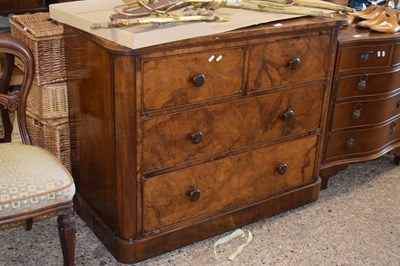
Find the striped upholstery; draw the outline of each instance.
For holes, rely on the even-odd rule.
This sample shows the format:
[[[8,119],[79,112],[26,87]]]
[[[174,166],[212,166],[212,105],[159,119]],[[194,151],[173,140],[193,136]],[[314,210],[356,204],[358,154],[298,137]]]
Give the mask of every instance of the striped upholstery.
[[[4,143],[0,145],[0,218],[12,215],[16,215],[32,211],[55,204],[71,201],[75,192],[75,187],[71,176],[61,163],[59,163],[55,157],[43,149],[33,146],[20,143]]]

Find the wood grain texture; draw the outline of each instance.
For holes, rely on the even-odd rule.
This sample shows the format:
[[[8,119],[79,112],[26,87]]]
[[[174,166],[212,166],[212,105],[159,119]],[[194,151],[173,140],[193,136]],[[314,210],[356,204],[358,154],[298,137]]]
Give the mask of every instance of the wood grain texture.
[[[341,159],[345,158],[370,155],[379,152],[387,146],[399,140],[400,136],[400,132],[399,128],[400,124],[399,118],[388,122],[384,125],[374,128],[354,130],[347,132],[338,133],[329,135],[326,150],[326,160]],[[349,139],[354,139],[354,143],[353,147],[347,147],[346,144]]]
[[[189,219],[195,219],[199,216],[217,211],[252,200],[265,198],[270,195],[317,179],[313,174],[317,139],[316,136],[284,143],[250,152],[219,160],[167,174],[144,180],[144,228],[147,232]],[[189,192],[196,189],[200,190],[200,198],[193,203],[189,198]],[[280,163],[287,164],[288,168],[287,173],[279,174],[277,168]]]
[[[207,47],[203,47],[206,52],[186,54],[181,56],[169,57],[165,57],[141,62],[143,65],[144,109],[146,111],[157,109],[198,102],[241,93],[243,76],[244,60],[244,48],[224,49],[207,51]],[[198,87],[194,86],[192,79],[197,75],[204,75],[204,83]]]
[[[188,112],[151,119],[144,121],[143,160],[143,171],[147,173],[159,169],[221,153],[252,145],[317,128],[319,127],[324,89],[322,86],[299,88],[238,101],[226,104],[219,104]],[[192,132],[202,132],[203,138],[199,144],[193,144],[190,137]],[[283,113],[289,109],[294,111],[294,119],[286,122],[282,117]]]
[[[376,159],[381,156],[400,146],[398,127],[400,112],[399,92],[400,86],[400,70],[397,63],[400,59],[400,54],[397,50],[400,38],[400,33],[392,34],[377,34],[365,29],[361,30],[352,26],[340,29],[334,80],[329,113],[328,126],[329,132],[325,136],[323,158],[321,169],[322,184],[326,187],[330,175],[334,174],[351,163]]]
[[[346,100],[349,98],[376,96],[382,96],[390,94],[394,91],[400,88],[398,82],[400,79],[400,69],[392,71],[383,73],[364,73],[353,75],[347,75],[338,77],[337,101]],[[361,80],[365,80],[365,89],[359,89],[359,84]],[[400,59],[400,53],[399,56]]]
[[[265,44],[260,44],[252,46],[250,51],[249,66],[248,90],[253,91],[266,90],[271,88],[325,78],[327,74],[329,66],[329,49],[325,49],[330,46],[331,35],[321,35],[319,36],[313,36],[273,42]],[[300,58],[300,66],[297,70],[289,68],[289,61],[296,58]]]
[[[382,124],[390,120],[394,117],[400,115],[400,90],[395,94],[390,97],[374,99],[375,100],[354,101],[336,104],[333,116],[332,126],[331,127],[332,131],[348,128],[354,128],[362,126]]]
[[[363,45],[344,47],[341,50],[340,56],[338,64],[339,70],[341,72],[348,70],[357,69],[358,71],[370,68],[387,67],[391,65],[392,58],[393,54],[393,44],[385,44],[380,44]],[[363,54],[368,55],[368,59],[364,62],[360,59]],[[385,56],[381,56],[384,51]],[[378,51],[381,55],[379,56]]]

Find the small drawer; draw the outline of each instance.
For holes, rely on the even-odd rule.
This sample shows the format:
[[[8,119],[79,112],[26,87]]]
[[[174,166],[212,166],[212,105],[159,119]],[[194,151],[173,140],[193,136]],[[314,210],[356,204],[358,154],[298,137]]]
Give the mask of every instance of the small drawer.
[[[393,60],[393,65],[395,66],[400,64],[400,43],[398,43],[395,45],[396,49],[395,47],[395,52]]]
[[[340,50],[339,71],[351,70],[354,69],[361,70],[365,68],[384,67],[390,66],[391,62],[391,57],[393,53],[393,47],[392,43],[387,45],[373,45],[363,46],[349,47],[345,47]]]
[[[393,117],[400,114],[400,92],[388,98],[376,100],[356,101],[344,103],[336,104],[334,107],[334,111],[332,125],[332,130],[342,129],[343,128],[377,124],[384,123],[389,120]]]
[[[217,50],[204,53],[198,53],[146,61],[142,61],[143,75],[142,79],[144,98],[144,110],[148,111],[163,108],[171,107],[213,99],[236,94],[240,94],[242,86],[242,82],[244,63],[244,48],[234,48],[236,49]]]
[[[250,201],[261,200],[271,195],[292,187],[299,186],[314,179],[314,165],[316,153],[317,136],[301,139],[218,160],[151,178],[143,180],[144,232],[150,232],[180,222],[198,217],[236,205],[243,204]]]
[[[275,42],[259,45],[255,45],[251,47],[250,57],[248,87],[248,91],[254,91],[265,90],[280,86],[288,85],[325,78],[329,67],[330,47],[331,36],[322,35]]]
[[[287,91],[246,99],[224,104],[219,104],[192,111],[149,119],[144,121],[143,144],[143,171],[147,173],[160,169],[174,166],[185,161],[190,161],[252,145],[274,139],[319,128],[324,88],[320,86],[294,89]]]
[[[397,89],[400,89],[400,70],[396,70],[398,71],[378,74],[379,73],[366,73],[354,75],[346,76],[339,77],[338,83],[337,96],[337,100],[346,99],[346,98],[367,96],[387,94]]]
[[[348,158],[365,156],[380,152],[387,145],[400,138],[400,122],[398,118],[389,122],[382,126],[370,129],[358,130],[354,130],[350,132],[335,133],[331,133],[328,138],[326,152],[325,161],[342,159]]]

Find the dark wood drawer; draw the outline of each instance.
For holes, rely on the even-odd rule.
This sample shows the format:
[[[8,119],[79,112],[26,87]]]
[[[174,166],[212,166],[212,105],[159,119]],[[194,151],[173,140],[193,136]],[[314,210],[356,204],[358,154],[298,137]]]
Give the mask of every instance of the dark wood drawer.
[[[253,91],[266,90],[275,87],[315,80],[321,78],[325,78],[329,66],[330,36],[324,35],[320,36],[305,37],[296,39],[272,42],[267,44],[255,45],[251,47],[250,56],[248,87],[249,91]],[[296,59],[299,59],[299,64],[296,68]],[[292,61],[292,67],[289,66]]]
[[[333,160],[337,160],[343,158],[360,157],[376,153],[382,150],[384,147],[400,138],[400,121],[397,119],[379,127],[360,130],[354,130],[349,132],[335,133],[331,133],[328,138],[326,152],[326,161]]]
[[[145,111],[170,107],[198,102],[241,93],[244,62],[244,48],[234,48],[236,49],[214,50],[203,53],[198,53],[146,61],[142,61],[143,74],[142,83],[144,96],[144,107]]]
[[[400,43],[397,43],[395,47],[396,47],[395,50],[394,58],[393,61],[393,65],[399,65],[400,63]]]
[[[315,86],[296,89],[237,101],[225,104],[219,104],[192,111],[149,119],[144,121],[143,144],[143,172],[150,172],[162,168],[171,167],[177,164],[228,151],[293,134],[315,129],[320,126],[320,117],[324,90],[323,86]],[[196,137],[201,137],[200,142]]]
[[[334,109],[332,125],[332,130],[342,129],[343,128],[360,126],[367,125],[372,125],[376,124],[383,123],[389,120],[393,117],[400,114],[400,90],[398,93],[390,97],[383,99],[374,99],[362,101],[354,101],[345,103],[335,104]]]
[[[144,180],[143,185],[144,205],[144,231],[148,232],[223,209],[231,206],[265,198],[270,195],[292,187],[298,186],[314,179],[314,164],[316,153],[317,137],[314,136],[269,147],[185,169]]]
[[[361,71],[368,68],[386,67],[390,66],[393,52],[393,44],[381,44],[379,45],[373,45],[357,46],[345,47],[341,49],[340,57],[338,66],[339,66],[339,72],[347,70],[356,69]]]
[[[395,71],[383,73],[366,73],[354,75],[346,76],[339,77],[337,95],[337,100],[340,100],[353,97],[361,97],[366,96],[387,94],[397,89],[400,89],[400,70]]]

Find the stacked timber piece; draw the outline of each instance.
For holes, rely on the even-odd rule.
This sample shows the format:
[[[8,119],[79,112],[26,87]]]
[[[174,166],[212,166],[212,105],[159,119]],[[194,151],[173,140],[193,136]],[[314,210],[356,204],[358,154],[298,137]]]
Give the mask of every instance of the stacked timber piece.
[[[33,144],[39,146],[48,150],[60,160],[69,171],[70,169],[70,149],[68,117],[68,104],[63,39],[63,27],[50,19],[48,13],[37,13],[14,16],[10,18],[11,34],[26,43],[33,53],[35,62],[35,70],[34,81],[28,98],[27,109],[27,121],[28,129],[32,139]],[[16,59],[15,64],[23,70],[23,64]]]

